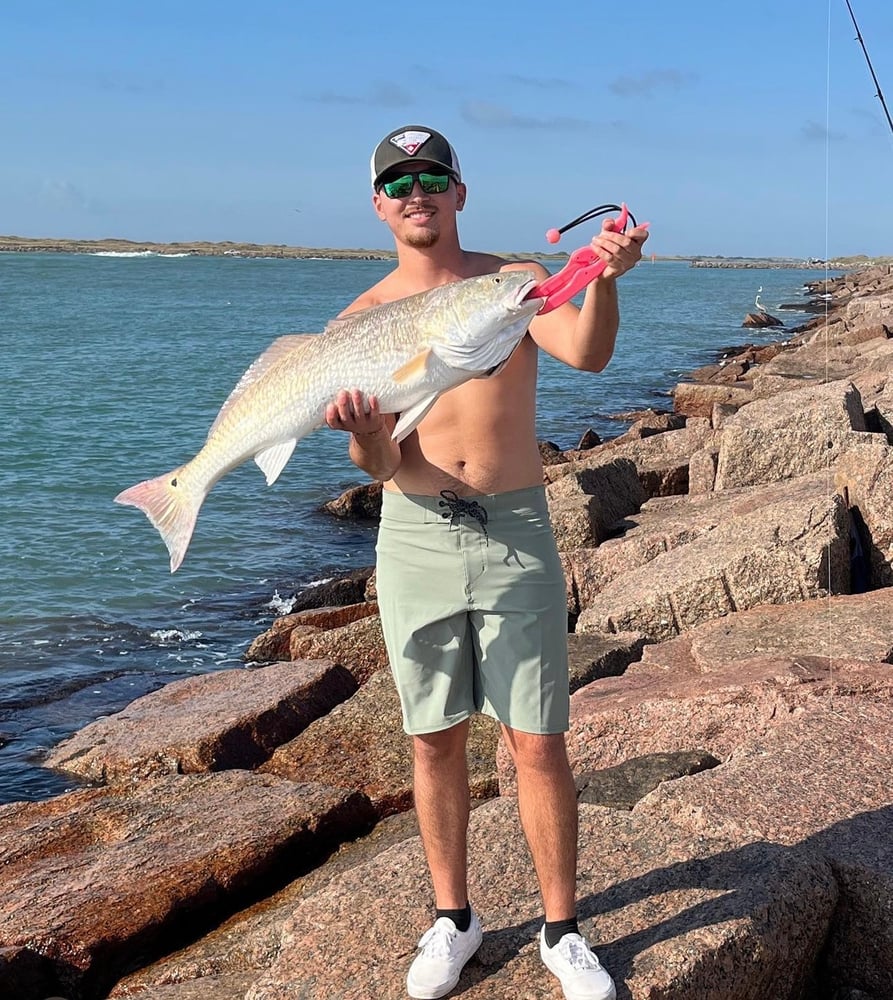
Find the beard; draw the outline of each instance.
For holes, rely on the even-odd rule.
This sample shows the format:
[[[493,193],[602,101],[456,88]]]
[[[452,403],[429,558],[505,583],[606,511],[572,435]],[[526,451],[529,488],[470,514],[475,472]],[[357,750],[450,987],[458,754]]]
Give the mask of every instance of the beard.
[[[413,248],[426,249],[434,246],[438,240],[440,235],[439,231],[435,229],[424,228],[422,229],[413,229],[404,234],[404,238],[406,243]]]

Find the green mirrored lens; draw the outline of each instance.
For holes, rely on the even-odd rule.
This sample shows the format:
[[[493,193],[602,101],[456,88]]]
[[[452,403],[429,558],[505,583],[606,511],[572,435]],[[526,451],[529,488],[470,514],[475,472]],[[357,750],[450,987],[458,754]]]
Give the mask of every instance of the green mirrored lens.
[[[382,186],[385,193],[389,198],[405,198],[411,193],[415,179],[415,175],[408,174],[384,183]]]
[[[418,174],[407,174],[382,184],[382,188],[388,198],[405,198],[410,196],[417,178],[424,194],[438,194],[443,193],[449,188],[450,174],[435,174],[423,172]]]
[[[444,193],[448,188],[450,178],[448,174],[432,174],[423,172],[418,175],[419,182],[423,192],[427,194],[437,194]]]

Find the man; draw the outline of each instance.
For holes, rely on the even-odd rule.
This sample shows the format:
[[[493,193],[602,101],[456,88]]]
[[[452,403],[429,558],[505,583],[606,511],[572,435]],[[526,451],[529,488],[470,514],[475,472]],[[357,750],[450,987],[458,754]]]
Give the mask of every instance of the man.
[[[413,741],[415,805],[435,895],[436,918],[406,976],[409,995],[420,1000],[445,996],[457,984],[462,968],[481,943],[481,924],[469,905],[466,874],[466,834],[470,809],[465,750],[470,715],[482,710],[498,719],[516,767],[520,818],[533,858],[545,910],[539,950],[546,965],[559,979],[568,1000],[607,1000],[616,996],[613,982],[579,933],[576,920],[577,803],[565,746],[569,707],[565,583],[549,521],[534,421],[538,350],[542,349],[574,368],[600,372],[612,357],[619,321],[616,279],[639,261],[647,231],[613,232],[608,222],[591,244],[608,265],[599,280],[587,288],[581,309],[569,303],[532,320],[528,332],[506,365],[495,377],[470,381],[440,397],[412,434],[398,444],[389,436],[397,419],[355,389],[343,389],[326,410],[329,427],[350,432],[349,457],[384,487],[377,553],[377,586],[384,633],[403,711],[404,728]],[[444,136],[428,126],[405,126],[390,133],[376,146],[371,163],[374,210],[394,235],[398,266],[348,307],[346,314],[479,274],[527,268],[544,280],[549,272],[536,262],[508,263],[494,255],[467,251],[461,247],[456,224],[468,196],[456,152]]]

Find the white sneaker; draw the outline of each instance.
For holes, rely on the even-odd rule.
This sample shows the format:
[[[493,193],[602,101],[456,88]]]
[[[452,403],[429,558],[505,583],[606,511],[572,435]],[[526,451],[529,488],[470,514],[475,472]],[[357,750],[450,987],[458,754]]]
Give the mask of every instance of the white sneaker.
[[[437,1000],[451,991],[458,983],[463,967],[479,948],[482,940],[482,928],[477,916],[472,910],[470,926],[466,932],[459,932],[452,920],[446,917],[438,918],[420,939],[418,946],[421,950],[410,967],[407,977],[407,991],[414,1000]]]
[[[616,1000],[616,990],[612,979],[582,936],[574,933],[565,934],[553,948],[547,947],[544,926],[540,933],[540,954],[545,965],[560,981],[566,1000]]]

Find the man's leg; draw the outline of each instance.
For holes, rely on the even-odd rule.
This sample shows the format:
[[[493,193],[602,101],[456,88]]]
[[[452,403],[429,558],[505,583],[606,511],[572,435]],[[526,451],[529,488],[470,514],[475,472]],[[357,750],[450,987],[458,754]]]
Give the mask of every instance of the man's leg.
[[[514,760],[517,776],[519,812],[523,829],[531,851],[539,883],[547,922],[573,919],[576,909],[576,878],[578,823],[576,790],[566,751],[564,733],[539,735],[519,731],[503,725],[503,734]]]
[[[446,730],[413,737],[415,806],[420,830],[427,857],[435,894],[436,907],[440,909],[463,909],[467,902],[467,831],[470,809],[470,799],[466,755],[466,746],[469,724],[467,720]]]
[[[413,737],[416,812],[434,887],[437,915],[434,925],[423,935],[419,943],[420,950],[407,973],[407,990],[411,998],[442,998],[455,987],[466,963],[479,948],[482,938],[481,923],[468,904],[467,887],[467,832],[470,804],[466,757],[466,746],[469,724],[466,720],[444,731]]]
[[[516,764],[520,817],[535,865],[545,909],[546,921],[540,932],[540,954],[547,967],[560,980],[565,997],[577,1000],[617,1000],[613,981],[576,927],[576,880],[578,821],[576,791],[566,752],[564,734],[535,735],[503,726],[503,732]]]

